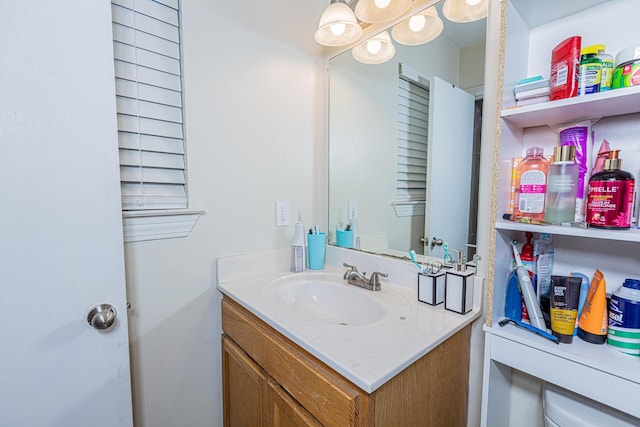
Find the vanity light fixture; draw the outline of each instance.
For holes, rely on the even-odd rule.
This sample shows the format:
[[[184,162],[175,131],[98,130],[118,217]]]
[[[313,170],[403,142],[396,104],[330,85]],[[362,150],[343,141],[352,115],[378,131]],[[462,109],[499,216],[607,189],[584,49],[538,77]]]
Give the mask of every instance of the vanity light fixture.
[[[394,40],[401,44],[411,46],[423,44],[432,41],[442,32],[444,24],[437,12],[435,5],[425,10],[416,14],[394,26],[391,34]]]
[[[368,64],[378,64],[383,63],[391,59],[395,54],[395,48],[392,43],[388,31],[385,31],[367,40],[352,48],[352,54],[354,58],[360,62]]]
[[[487,16],[488,8],[488,0],[445,0],[442,9],[444,16],[450,21],[458,23],[466,23],[476,21],[484,18]]]
[[[412,0],[359,0],[355,8],[355,14],[359,20],[369,23],[380,23],[390,21],[400,16],[409,9],[412,3]]]
[[[315,39],[317,43],[327,46],[343,46],[354,42],[360,38],[362,34],[362,29],[358,23],[352,9],[342,0],[331,0],[330,4],[325,10],[321,16],[317,31],[315,33]]]

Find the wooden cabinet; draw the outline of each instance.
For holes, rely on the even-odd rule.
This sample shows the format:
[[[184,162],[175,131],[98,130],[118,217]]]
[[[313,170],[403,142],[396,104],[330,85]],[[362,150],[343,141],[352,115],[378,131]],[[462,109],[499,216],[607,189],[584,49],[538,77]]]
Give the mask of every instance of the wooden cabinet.
[[[501,216],[509,211],[509,196],[511,184],[511,158],[522,156],[528,147],[535,145],[543,146],[547,155],[557,143],[556,129],[560,124],[589,120],[592,124],[595,153],[604,139],[608,140],[613,149],[620,149],[624,170],[629,170],[639,179],[640,165],[638,135],[640,131],[640,86],[515,108],[514,85],[519,79],[539,74],[548,76],[551,49],[569,36],[582,35],[583,46],[599,43],[606,44],[608,52],[614,54],[637,41],[613,29],[633,25],[633,16],[640,12],[640,3],[613,1],[554,17],[544,24],[526,15],[530,2],[519,0],[500,1],[492,0],[492,12],[503,9],[490,20],[493,24],[487,31],[501,37],[497,67],[502,85],[498,98],[502,102],[499,127],[496,134],[494,163],[497,167],[494,182],[492,219],[493,223],[489,278],[483,390],[482,424],[488,426],[509,426],[511,376],[517,371],[528,374],[528,378],[550,382],[638,417],[640,410],[635,397],[640,393],[640,371],[635,358],[615,352],[604,345],[587,344],[575,336],[572,344],[557,345],[514,327],[499,328],[498,323],[504,316],[507,277],[513,266],[511,251],[511,239],[523,240],[525,231],[552,234],[555,249],[554,274],[567,275],[572,271],[592,275],[597,267],[605,274],[608,293],[617,289],[626,277],[640,277],[640,230],[601,230],[578,227],[529,225],[504,221]],[[608,22],[609,26],[591,26],[592,21]],[[577,8],[586,7],[575,1]]]
[[[278,384],[273,379],[268,380],[269,385],[268,402],[267,406],[269,425],[284,427],[318,427],[322,425],[300,405]]]
[[[262,427],[267,425],[266,411],[268,388],[267,377],[261,368],[252,360],[231,340],[223,335],[222,340],[222,353],[223,381],[225,389],[224,409],[225,419],[225,426],[249,426]]]
[[[469,358],[470,326],[466,327],[404,370],[372,393],[365,392],[233,301],[226,297],[222,300],[224,407],[225,426],[378,426],[466,426]]]

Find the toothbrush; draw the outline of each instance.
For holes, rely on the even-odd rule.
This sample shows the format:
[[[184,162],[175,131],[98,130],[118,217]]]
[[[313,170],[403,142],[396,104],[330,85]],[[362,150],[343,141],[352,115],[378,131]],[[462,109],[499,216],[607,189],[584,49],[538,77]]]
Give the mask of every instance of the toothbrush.
[[[418,263],[415,258],[415,252],[414,250],[410,250],[409,254],[412,261],[420,271],[422,273],[424,273],[426,271],[426,267],[423,266]]]
[[[512,240],[512,247],[516,264],[516,273],[525,304],[532,326],[546,331],[546,326],[540,307],[537,302],[537,300],[529,274],[525,267],[523,265],[516,246],[517,242]]]

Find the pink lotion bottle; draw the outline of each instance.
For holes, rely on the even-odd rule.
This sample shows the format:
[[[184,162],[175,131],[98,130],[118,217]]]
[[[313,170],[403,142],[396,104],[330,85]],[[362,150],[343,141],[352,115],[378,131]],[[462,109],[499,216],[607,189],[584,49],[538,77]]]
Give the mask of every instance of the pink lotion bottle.
[[[534,146],[527,149],[526,156],[517,166],[516,174],[519,178],[515,186],[516,193],[514,202],[514,210],[515,215],[540,220],[544,220],[544,213],[546,189],[549,166],[549,162],[544,156],[543,148]]]

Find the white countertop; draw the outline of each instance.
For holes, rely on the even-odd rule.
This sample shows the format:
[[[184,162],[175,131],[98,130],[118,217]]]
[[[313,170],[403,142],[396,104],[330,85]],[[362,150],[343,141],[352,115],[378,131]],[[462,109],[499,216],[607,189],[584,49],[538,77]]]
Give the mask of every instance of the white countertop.
[[[417,301],[417,271],[415,267],[414,283],[397,284],[393,282],[394,277],[407,278],[407,272],[393,273],[395,266],[386,263],[389,279],[381,279],[382,290],[377,292],[361,289],[386,307],[386,316],[377,322],[363,325],[340,325],[307,320],[285,309],[267,288],[269,284],[285,276],[296,275],[285,268],[265,268],[288,263],[288,251],[281,253],[277,252],[266,253],[276,263],[252,256],[218,258],[218,289],[298,345],[309,352],[365,391],[371,393],[397,374],[480,316],[481,312],[482,279],[475,277],[473,310],[465,315],[445,310],[443,304],[434,307]],[[341,279],[345,268],[326,265],[323,273],[334,274]],[[246,265],[260,266],[263,274],[247,277]],[[245,272],[238,274],[237,269],[245,265]],[[404,269],[407,264],[402,261],[399,268]],[[342,253],[334,252],[334,258]]]

